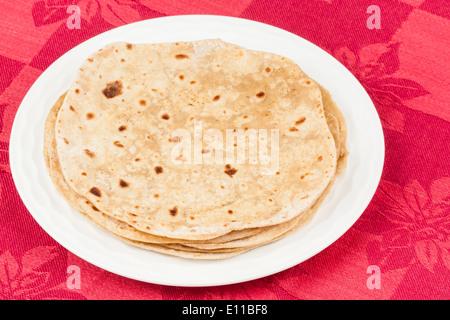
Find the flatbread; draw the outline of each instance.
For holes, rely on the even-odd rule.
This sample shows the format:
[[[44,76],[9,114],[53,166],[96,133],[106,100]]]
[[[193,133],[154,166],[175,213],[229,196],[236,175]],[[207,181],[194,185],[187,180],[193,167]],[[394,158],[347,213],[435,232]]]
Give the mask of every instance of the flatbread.
[[[97,225],[130,244],[148,250],[191,259],[220,259],[227,258],[280,239],[297,230],[310,221],[333,185],[336,176],[344,171],[348,154],[346,147],[347,130],[344,117],[326,90],[303,73],[298,66],[284,57],[248,50],[216,39],[195,42],[152,45],[112,44],[92,55],[83,65],[73,85],[55,104],[50,112],[45,125],[44,157],[51,177],[57,189],[74,208]],[[175,130],[192,125],[193,121],[201,121],[203,130],[213,128],[224,134],[228,129],[276,128],[280,131],[280,162],[276,174],[268,175],[264,165],[251,163],[247,149],[244,164],[171,163],[174,142],[178,137]],[[183,204],[164,211],[171,199],[178,199]],[[179,157],[186,160],[186,154]],[[118,187],[111,184],[118,181]]]
[[[276,225],[291,220],[312,206],[325,189],[335,174],[337,159],[336,148],[325,118],[320,88],[292,61],[274,54],[252,51],[216,39],[193,42],[152,45],[117,43],[107,46],[94,54],[83,64],[73,85],[69,90],[56,120],[56,147],[62,173],[70,188],[87,199],[101,212],[146,233],[164,237],[191,240],[211,239],[238,230]],[[213,128],[224,132],[229,128],[280,129],[279,174],[263,175],[264,165],[244,164],[174,164],[171,159],[174,144],[168,140],[176,129],[190,129],[194,120],[202,121],[203,130]]]

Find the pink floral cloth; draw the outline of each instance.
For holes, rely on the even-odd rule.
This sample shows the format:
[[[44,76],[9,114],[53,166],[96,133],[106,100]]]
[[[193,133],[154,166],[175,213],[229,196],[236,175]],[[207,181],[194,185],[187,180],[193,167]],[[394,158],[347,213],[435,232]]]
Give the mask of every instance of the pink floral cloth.
[[[184,0],[118,0],[112,1],[90,0],[18,0],[0,2],[0,299],[450,299],[450,94],[450,7],[447,0]],[[14,116],[24,96],[32,84],[51,63],[74,46],[106,30],[140,20],[179,14],[214,14],[240,17],[267,23],[292,32],[316,44],[337,58],[358,78],[373,100],[382,120],[386,143],[385,167],[379,187],[371,203],[356,224],[335,243],[311,259],[280,273],[257,280],[233,285],[205,288],[180,288],[142,283],[107,272],[82,260],[59,245],[36,223],[21,201],[12,180],[8,157],[9,138]],[[67,268],[71,265],[79,266],[81,271],[81,289],[70,289],[67,285]],[[81,29],[69,29],[66,24],[70,4],[80,7]],[[380,7],[381,29],[368,29],[367,20],[371,14],[367,9],[371,4]],[[379,288],[371,286],[369,266],[377,266],[379,270]]]

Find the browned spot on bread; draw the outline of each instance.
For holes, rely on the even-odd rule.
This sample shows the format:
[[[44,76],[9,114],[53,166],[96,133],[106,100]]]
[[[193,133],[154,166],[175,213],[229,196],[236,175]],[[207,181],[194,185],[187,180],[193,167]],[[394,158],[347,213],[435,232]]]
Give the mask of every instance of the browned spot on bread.
[[[154,198],[158,198],[159,196],[159,194],[154,194]]]
[[[188,59],[189,57],[188,55],[182,54],[178,54],[174,56],[176,57],[175,58],[179,60],[184,59]]]
[[[289,130],[293,132],[298,131],[298,129],[294,127],[291,127]]]
[[[89,191],[89,192],[98,197],[101,197],[101,193],[100,189],[99,189],[96,187],[92,187]]]
[[[190,219],[192,220],[196,219],[192,216],[190,216]]]
[[[114,141],[114,143],[113,144],[118,147],[122,148],[125,146],[118,141]]]
[[[92,205],[91,204],[91,208],[95,211],[100,212],[100,211],[96,206]]]
[[[232,177],[238,170],[234,168],[231,167],[231,165],[227,164],[225,167],[226,170],[224,172],[232,178]]]
[[[181,140],[182,139],[178,136],[176,136],[171,138],[170,137],[169,142],[180,142]]]
[[[77,94],[81,91],[79,89],[75,89],[75,93]]]
[[[308,175],[310,174],[308,173],[306,173],[299,178],[303,179]]]
[[[162,115],[161,118],[165,120],[171,119],[170,118],[170,116],[166,113]]]
[[[125,62],[125,59],[121,58],[123,59],[120,60],[122,63]]]
[[[272,70],[268,67],[266,67],[265,70],[266,72],[270,72]]]
[[[127,44],[126,46],[128,50],[131,50],[133,47],[133,45],[128,43]]]
[[[175,206],[174,208],[170,209],[169,210],[170,214],[173,216],[175,216],[177,214],[178,210],[179,209]]]
[[[267,199],[271,202],[273,202],[273,200],[271,198]]]
[[[184,80],[184,75],[179,75],[179,79],[182,80]]]
[[[139,158],[135,158],[134,160],[135,162],[139,162],[142,160]]]
[[[82,172],[81,175],[86,176],[88,174],[86,172]]]
[[[318,161],[322,161],[323,157],[321,156],[320,155],[317,159]]]
[[[299,125],[305,122],[306,121],[306,117],[303,117],[299,119],[295,122],[295,125]]]
[[[120,187],[125,188],[129,186],[129,183],[121,179],[120,179],[119,183]]]
[[[92,113],[87,113],[86,115],[86,119],[90,120],[94,118],[94,114]]]
[[[152,87],[151,91],[156,92],[157,92],[157,89],[153,88]]]
[[[95,153],[89,150],[90,149],[86,149],[84,150],[87,155],[92,158],[96,157],[95,156]]]
[[[207,149],[202,149],[202,154],[208,153],[211,151]]]
[[[221,96],[220,95],[216,95],[213,99],[213,101],[217,101],[220,100]]]
[[[195,81],[190,81],[190,84],[195,84],[197,82]]]
[[[142,99],[143,100],[139,100],[139,104],[142,106],[145,106],[146,105],[146,101]]]
[[[69,141],[65,138],[63,138],[64,142],[67,144],[69,144]]]
[[[228,210],[228,214],[232,214],[233,212],[233,210]]]
[[[261,98],[265,96],[265,93],[261,91],[262,92],[260,92],[255,95],[259,98]]]
[[[69,108],[71,111],[75,111],[74,107],[71,105],[70,104]]]
[[[127,127],[123,125],[121,126],[117,129],[121,132],[126,130],[127,128]]]
[[[102,90],[102,92],[106,98],[110,99],[122,94],[123,85],[121,81],[119,80],[118,80],[111,82],[107,83],[106,87]]]
[[[219,186],[223,189],[225,188],[223,185]]]
[[[163,168],[160,166],[156,166],[154,169],[154,171],[158,174],[164,173],[163,172]]]
[[[88,59],[89,62],[93,62],[94,60],[91,58]]]

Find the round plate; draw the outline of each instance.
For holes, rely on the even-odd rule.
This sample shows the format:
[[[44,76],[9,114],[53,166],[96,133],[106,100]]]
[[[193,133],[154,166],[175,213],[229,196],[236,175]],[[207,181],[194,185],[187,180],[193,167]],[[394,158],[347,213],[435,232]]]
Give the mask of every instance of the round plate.
[[[209,286],[229,284],[251,280],[279,272],[308,259],[331,244],[347,231],[363,212],[374,194],[381,176],[384,159],[384,142],[381,124],[375,108],[367,93],[353,75],[333,57],[315,45],[293,34],[278,28],[249,20],[219,16],[192,15],[159,18],[134,23],[114,29],[94,37],[72,49],[57,60],[38,78],[21,103],[13,125],[10,141],[10,162],[13,177],[21,198],[32,215],[45,231],[64,247],[81,258],[99,267],[123,276],[151,283],[179,286]],[[50,109],[61,94],[69,88],[83,60],[96,50],[114,41],[122,41],[134,43],[155,43],[199,40],[217,38],[251,49],[275,53],[292,59],[312,78],[329,90],[347,120],[349,154],[347,170],[336,181],[331,191],[311,222],[301,229],[280,240],[225,260],[211,261],[184,259],[147,251],[129,245],[96,226],[70,207],[63,197],[57,192],[48,175],[43,156],[43,141],[44,123]]]

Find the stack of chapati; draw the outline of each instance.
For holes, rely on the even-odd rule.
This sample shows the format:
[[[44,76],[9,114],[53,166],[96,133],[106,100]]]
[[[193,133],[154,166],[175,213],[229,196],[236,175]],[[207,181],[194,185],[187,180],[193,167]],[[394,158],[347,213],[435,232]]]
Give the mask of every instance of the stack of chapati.
[[[310,220],[331,186],[336,175],[344,168],[347,151],[345,147],[346,133],[345,121],[328,93],[309,77],[292,61],[275,54],[253,51],[218,40],[157,44],[112,43],[91,55],[80,68],[74,83],[52,108],[46,121],[44,153],[50,175],[56,187],[73,207],[101,227],[130,244],[153,251],[182,257],[200,259],[219,259],[233,256],[278,239],[299,228]],[[259,142],[267,142],[267,154],[278,152],[275,172],[267,172],[269,164],[251,160],[250,143],[245,148],[245,161],[231,161],[223,155],[223,161],[218,161],[219,145],[202,141],[200,155],[217,161],[194,161],[196,155],[186,154],[187,137],[175,134],[181,129],[195,137],[195,124],[201,124],[202,134],[210,129],[223,134],[223,145],[227,132],[267,132]],[[271,142],[276,141],[272,129],[278,129],[277,149]],[[232,145],[237,148],[237,138]]]

